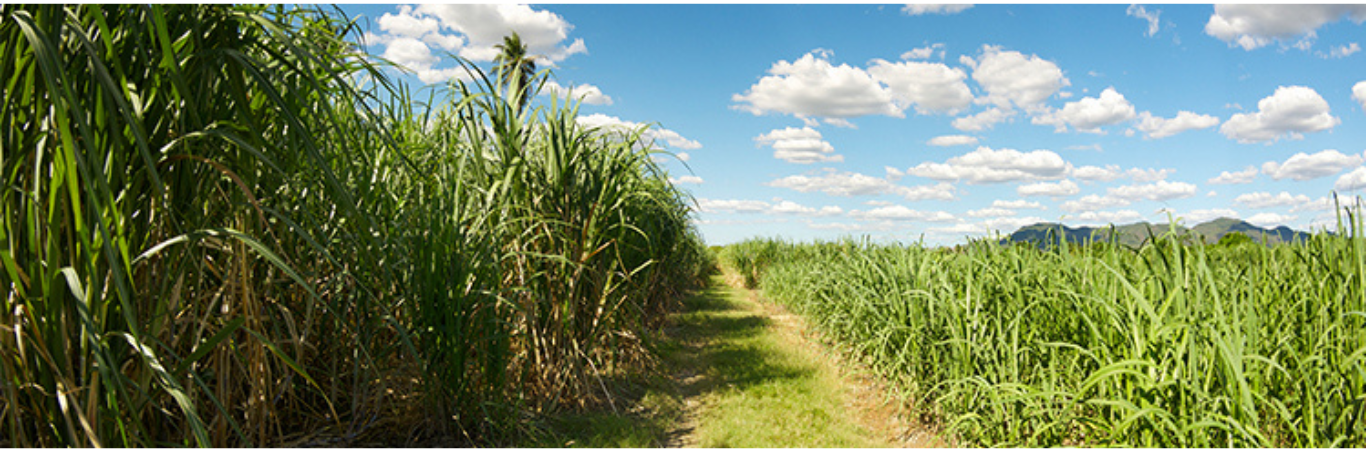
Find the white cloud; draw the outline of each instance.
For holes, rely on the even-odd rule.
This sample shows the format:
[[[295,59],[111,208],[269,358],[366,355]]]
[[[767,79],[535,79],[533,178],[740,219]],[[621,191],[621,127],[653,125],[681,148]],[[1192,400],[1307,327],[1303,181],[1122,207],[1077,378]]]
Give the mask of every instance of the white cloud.
[[[940,58],[942,58],[944,54],[944,43],[936,43],[923,47],[915,48],[910,51],[904,53],[900,56],[903,60],[918,59],[928,59],[938,50],[940,54]]]
[[[1114,207],[1122,207],[1132,204],[1130,200],[1120,198],[1107,195],[1103,196],[1094,194],[1087,195],[1079,199],[1064,202],[1060,207],[1062,210],[1072,212],[1079,212],[1094,211]]]
[[[1091,181],[1111,181],[1117,179],[1122,175],[1118,165],[1107,165],[1103,168],[1089,165],[1072,169],[1069,175],[1080,180]]]
[[[882,86],[866,71],[844,64],[835,67],[828,60],[830,52],[818,49],[805,55],[794,62],[778,61],[768,71],[769,75],[762,78],[744,93],[732,95],[732,101],[737,103],[734,108],[757,115],[773,112],[792,115],[803,119],[818,118],[837,119],[880,114],[895,117],[903,117],[902,111],[892,102],[892,92]]]
[[[1022,185],[1017,188],[1017,194],[1022,197],[1037,196],[1046,196],[1057,197],[1074,195],[1080,192],[1080,188],[1075,183],[1070,180],[1065,180],[1055,183],[1044,182]]]
[[[944,181],[953,180],[963,180],[972,184],[994,183],[1061,178],[1066,174],[1069,165],[1056,153],[1044,149],[1025,153],[1012,149],[993,150],[983,146],[976,150],[960,156],[950,158],[944,163],[925,162],[907,170],[908,174]]]
[[[1345,155],[1335,150],[1330,149],[1313,154],[1297,153],[1282,163],[1272,161],[1262,164],[1262,172],[1277,180],[1289,178],[1299,181],[1311,180],[1336,174],[1347,168],[1360,165],[1366,160],[1361,155]]]
[[[1277,88],[1272,95],[1258,101],[1258,112],[1246,114],[1235,114],[1221,126],[1220,132],[1227,137],[1243,143],[1273,141],[1287,136],[1292,139],[1302,139],[1302,133],[1316,132],[1329,129],[1339,124],[1340,119],[1331,115],[1328,103],[1312,88],[1301,86],[1282,86]]]
[[[901,11],[905,14],[912,16],[927,14],[956,14],[972,7],[972,4],[907,4],[902,7]]]
[[[1225,208],[1216,208],[1212,209],[1199,209],[1191,211],[1178,215],[1185,220],[1187,225],[1195,225],[1220,218],[1239,218],[1238,212],[1234,210]]]
[[[843,155],[833,154],[834,148],[827,142],[823,140],[819,131],[807,127],[799,128],[788,127],[783,129],[776,129],[755,138],[756,145],[768,145],[774,149],[774,157],[790,163],[807,164],[819,162],[843,162]]]
[[[825,206],[819,209],[805,206],[786,200],[779,200],[768,209],[768,214],[814,216],[819,217],[835,216],[844,213],[842,209],[836,206]]]
[[[924,114],[939,113],[954,114],[969,106],[973,99],[972,93],[964,81],[968,77],[962,69],[953,68],[941,63],[916,62],[912,61],[907,62],[893,63],[878,59],[873,61],[867,72],[876,80],[887,86],[893,97],[903,108],[915,104],[917,113]]]
[[[955,216],[947,212],[941,211],[919,211],[899,205],[894,205],[872,209],[867,211],[850,211],[849,216],[853,218],[871,220],[904,221],[945,222],[957,220]]]
[[[1142,219],[1142,215],[1135,211],[1131,210],[1123,210],[1119,211],[1088,211],[1077,214],[1067,218],[1081,225],[1098,225],[1121,224],[1132,223]]]
[[[677,159],[683,162],[687,162],[691,160],[691,155],[686,152],[678,152],[674,154]]]
[[[380,33],[366,33],[366,43],[385,46],[381,56],[415,73],[423,83],[439,83],[453,78],[467,80],[474,78],[463,67],[455,66],[442,68],[436,67],[442,60],[430,50],[434,46],[477,62],[491,61],[499,52],[494,46],[513,31],[518,32],[529,53],[543,62],[555,63],[577,53],[586,53],[586,47],[581,39],[562,46],[573,26],[554,13],[534,10],[528,6],[509,4],[487,5],[439,5],[425,4],[414,8],[408,5],[400,6],[397,14],[386,13],[376,20]]]
[[[1150,168],[1146,169],[1135,168],[1131,168],[1125,171],[1125,175],[1135,182],[1150,182],[1163,180],[1175,172],[1175,169],[1168,168],[1160,169],[1154,169]]]
[[[1216,185],[1227,184],[1246,184],[1252,182],[1258,172],[1255,167],[1249,166],[1242,171],[1235,172],[1223,171],[1217,176],[1208,180],[1207,183]]]
[[[1054,125],[1056,132],[1061,133],[1066,131],[1066,126],[1069,125],[1081,132],[1096,133],[1101,133],[1100,126],[1117,124],[1134,118],[1136,114],[1133,105],[1127,101],[1123,95],[1117,92],[1113,87],[1105,89],[1098,97],[1085,97],[1077,101],[1066,103],[1062,109],[1034,116],[1032,123]]]
[[[1139,114],[1139,123],[1134,127],[1144,133],[1147,138],[1152,139],[1165,138],[1186,131],[1213,127],[1219,124],[1220,120],[1216,116],[1196,114],[1188,111],[1179,111],[1176,117],[1169,119],[1155,116],[1146,111]]]
[[[1326,196],[1314,200],[1296,205],[1290,209],[1290,212],[1317,211],[1332,211],[1335,206],[1334,200]]]
[[[1361,104],[1363,110],[1366,110],[1366,81],[1362,81],[1353,85],[1352,90],[1352,98]]]
[[[994,207],[980,209],[967,211],[966,215],[972,217],[1004,217],[1013,216],[1017,213],[1013,210]]]
[[[1266,45],[1275,40],[1286,41],[1300,36],[1299,47],[1306,48],[1316,36],[1316,30],[1321,26],[1348,17],[1358,25],[1366,20],[1366,5],[1335,4],[1327,5],[1287,4],[1283,5],[1263,4],[1248,5],[1218,4],[1205,27],[1206,33],[1232,45],[1236,44],[1249,51]]]
[[[1046,210],[1046,207],[1040,203],[1035,201],[1019,200],[1010,201],[1000,200],[994,200],[991,207],[995,208],[1012,209],[1033,209]]]
[[[1354,191],[1362,188],[1366,188],[1366,167],[1360,167],[1340,177],[1335,183],[1334,188],[1339,191]]]
[[[1014,116],[1014,111],[1009,109],[1005,109],[998,107],[992,107],[973,115],[957,118],[952,121],[952,126],[959,130],[967,132],[976,132],[991,129],[995,124],[1006,120]]]
[[[1145,35],[1150,37],[1155,35],[1159,31],[1160,25],[1160,10],[1148,11],[1141,5],[1131,4],[1126,11],[1126,15],[1139,18],[1148,22],[1148,28]]]
[[[1295,215],[1284,215],[1268,212],[1262,212],[1251,216],[1246,219],[1247,222],[1264,228],[1270,228],[1284,225],[1294,220],[1299,217]]]
[[[911,199],[933,199],[950,200],[954,199],[954,191],[951,185],[944,183],[932,186],[907,187],[898,185],[886,178],[880,178],[852,172],[837,172],[827,169],[822,175],[794,175],[778,179],[765,184],[775,187],[792,189],[804,193],[819,191],[834,196],[860,196],[886,194],[895,194]]]
[[[1196,193],[1196,185],[1180,182],[1158,181],[1152,184],[1140,185],[1128,185],[1107,189],[1109,196],[1130,200],[1146,199],[1156,201],[1162,201],[1190,197]]]
[[[723,212],[746,213],[758,213],[767,210],[770,206],[768,202],[753,200],[720,200],[704,198],[698,198],[697,200],[701,212]]]
[[[964,135],[946,135],[933,138],[927,142],[928,145],[945,147],[950,146],[975,145],[979,142],[976,137]]]
[[[705,183],[703,179],[697,176],[693,175],[685,175],[675,178],[669,178],[670,182],[674,184],[700,184]]]
[[[951,184],[944,182],[932,185],[906,186],[896,186],[891,193],[901,196],[905,199],[913,201],[926,200],[943,200],[950,201],[956,199],[956,190]]]
[[[987,92],[979,101],[1007,109],[1012,105],[1032,111],[1043,108],[1043,102],[1070,83],[1056,64],[1033,55],[1028,56],[1016,51],[1002,51],[1000,46],[984,45],[979,56],[975,60],[966,56],[960,60],[973,68],[972,78]]]
[[[501,43],[504,36],[516,31],[528,49],[528,53],[544,61],[555,62],[561,61],[572,55],[588,51],[581,38],[564,45],[573,26],[558,15],[548,11],[537,11],[526,5],[508,4],[425,4],[417,7],[416,13],[437,18],[441,23],[441,28],[459,32],[469,40],[468,45],[460,49],[459,55],[477,62],[492,61],[499,51],[495,46]]]
[[[1355,42],[1344,45],[1331,47],[1329,52],[1325,55],[1322,51],[1317,53],[1320,57],[1325,59],[1332,58],[1344,58],[1361,51],[1360,45]]]
[[[1243,194],[1235,198],[1233,202],[1257,209],[1289,206],[1308,203],[1312,201],[1309,197],[1302,194],[1298,195],[1292,195],[1287,192],[1283,191],[1274,195],[1268,192],[1259,192]]]
[[[541,93],[544,95],[553,95],[564,98],[581,100],[583,103],[591,105],[612,105],[613,101],[611,97],[604,94],[598,87],[588,84],[582,84],[571,87],[565,87],[552,80],[546,82]]]
[[[1045,222],[1043,218],[1031,216],[1029,217],[1008,217],[989,219],[980,223],[986,230],[997,231],[1002,231],[1006,233],[1012,232],[1024,226],[1034,224]]]
[[[575,122],[584,127],[623,131],[637,130],[644,125],[631,121],[622,120],[618,118],[598,113],[577,117]],[[701,144],[696,141],[687,139],[674,131],[657,127],[651,127],[643,136],[646,140],[654,141],[657,145],[661,142],[665,143],[670,147],[689,150],[701,148]]]

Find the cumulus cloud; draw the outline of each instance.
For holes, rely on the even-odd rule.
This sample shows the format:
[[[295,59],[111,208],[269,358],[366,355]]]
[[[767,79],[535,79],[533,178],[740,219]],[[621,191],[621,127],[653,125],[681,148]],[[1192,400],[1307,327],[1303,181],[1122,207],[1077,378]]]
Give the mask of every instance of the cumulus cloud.
[[[951,200],[955,199],[955,190],[950,184],[942,183],[935,185],[909,187],[898,185],[888,178],[880,178],[852,172],[837,172],[827,169],[823,174],[789,176],[772,181],[766,184],[775,187],[792,189],[804,193],[819,191],[834,196],[861,196],[887,194],[894,194],[910,200],[921,200],[928,199]]]
[[[1122,173],[1118,165],[1107,165],[1104,168],[1100,167],[1087,165],[1087,166],[1078,167],[1071,170],[1070,176],[1081,180],[1090,181],[1111,181],[1120,177]]]
[[[821,118],[840,120],[853,117],[878,114],[903,118],[901,110],[894,104],[892,92],[881,85],[867,71],[844,64],[836,66],[829,62],[830,52],[818,49],[805,55],[793,62],[779,61],[768,70],[768,74],[743,93],[733,95],[734,108],[757,115],[771,113],[790,114],[802,119]]]
[[[1112,196],[1106,195],[1105,196],[1092,194],[1084,196],[1080,199],[1067,201],[1060,206],[1061,210],[1072,212],[1085,212],[1130,205],[1132,201]]]
[[[1135,211],[1131,210],[1123,210],[1119,211],[1086,211],[1067,218],[1081,225],[1100,225],[1132,223],[1142,219],[1142,215]]]
[[[1046,210],[1046,207],[1040,203],[1035,201],[1019,200],[1010,201],[1000,200],[994,200],[991,207],[995,208],[1010,209],[1033,209]]]
[[[1363,110],[1366,110],[1366,81],[1362,81],[1353,85],[1352,90],[1352,98],[1361,104]]]
[[[788,200],[775,199],[773,203],[756,200],[739,200],[735,199],[723,200],[703,198],[698,198],[700,211],[706,213],[734,213],[755,214],[759,213],[775,215],[819,217],[836,216],[842,214],[844,210],[836,206],[824,206],[819,209],[802,205]]]
[[[460,33],[466,37],[469,43],[460,49],[459,55],[474,61],[492,61],[499,51],[495,46],[501,43],[504,36],[516,31],[528,49],[528,53],[544,61],[552,63],[561,61],[572,55],[588,51],[581,38],[564,45],[573,26],[558,15],[548,11],[538,11],[526,5],[508,4],[424,4],[415,9],[416,14],[433,17],[439,20],[442,28]]]
[[[892,205],[864,211],[855,210],[849,212],[849,216],[856,219],[871,220],[902,221],[947,222],[956,220],[955,216],[947,212],[941,211],[919,211],[900,205]]]
[[[1017,187],[1017,194],[1022,197],[1039,196],[1061,197],[1074,195],[1080,192],[1080,188],[1075,183],[1070,180],[1064,180],[1056,183],[1043,182],[1023,185]]]
[[[874,79],[886,85],[891,92],[894,100],[903,108],[914,104],[918,113],[923,114],[939,113],[948,114],[955,114],[970,105],[973,99],[972,93],[964,81],[968,77],[962,69],[953,68],[941,63],[916,62],[912,61],[907,62],[893,63],[878,59],[873,61],[868,71]]]
[[[1335,183],[1334,188],[1339,191],[1355,191],[1366,187],[1366,167],[1358,167],[1358,168],[1340,177]]]
[[[951,158],[944,163],[925,162],[907,170],[907,174],[943,181],[962,180],[972,184],[996,183],[1061,178],[1066,174],[1069,165],[1056,153],[1045,150],[1022,152],[1012,149],[994,150],[983,145],[976,150],[963,155]]]
[[[1274,141],[1284,137],[1301,140],[1303,133],[1317,132],[1329,129],[1339,124],[1340,119],[1331,115],[1328,103],[1312,88],[1301,86],[1280,86],[1271,96],[1261,99],[1258,103],[1258,112],[1235,114],[1221,126],[1220,132],[1227,137],[1243,143]]]
[[[1208,128],[1218,125],[1220,121],[1216,116],[1198,114],[1187,111],[1179,111],[1176,117],[1169,119],[1155,116],[1145,111],[1138,115],[1139,123],[1134,127],[1144,133],[1146,138],[1153,139],[1163,138],[1191,130]]]
[[[1299,217],[1295,215],[1285,215],[1268,212],[1262,212],[1251,216],[1246,219],[1247,222],[1264,228],[1270,228],[1284,225],[1294,220]]]
[[[613,101],[611,97],[606,95],[596,86],[588,84],[582,84],[571,87],[565,87],[552,80],[546,82],[541,92],[544,95],[552,95],[564,98],[579,100],[586,104],[593,105],[612,105]]]
[[[843,209],[837,206],[824,206],[820,209],[804,206],[788,200],[779,200],[768,209],[768,213],[782,215],[795,215],[820,217],[835,216],[843,213]]]
[[[1037,124],[1054,125],[1056,133],[1066,132],[1068,124],[1080,132],[1097,133],[1104,133],[1100,130],[1101,126],[1117,124],[1134,118],[1136,114],[1133,105],[1112,87],[1106,89],[1097,97],[1085,97],[1077,101],[1066,103],[1062,109],[1041,114],[1033,118],[1032,123]]]
[[[693,175],[684,175],[676,178],[673,177],[669,178],[670,182],[674,184],[701,184],[705,181],[700,177]]]
[[[1042,109],[1045,100],[1070,83],[1057,64],[1034,55],[1025,55],[1016,51],[1005,51],[999,46],[984,45],[979,56],[975,59],[964,56],[960,61],[973,68],[972,77],[987,93],[978,101],[993,104],[1005,110],[1013,105],[1031,111]]]
[[[1138,18],[1147,21],[1148,27],[1145,35],[1150,37],[1155,35],[1159,31],[1160,23],[1160,10],[1147,11],[1142,5],[1132,4],[1126,9],[1126,15]]]
[[[1268,192],[1264,192],[1246,193],[1235,198],[1234,202],[1251,208],[1258,209],[1289,206],[1308,203],[1312,201],[1312,199],[1302,194],[1298,195],[1292,195],[1287,192],[1283,191],[1274,195]]]
[[[1328,53],[1319,52],[1317,53],[1319,57],[1327,59],[1331,58],[1333,59],[1344,58],[1361,51],[1360,45],[1355,42],[1344,45],[1331,47]]]
[[[774,149],[774,157],[791,163],[806,164],[821,162],[843,162],[843,155],[834,154],[834,148],[827,142],[823,140],[819,131],[807,127],[799,128],[788,127],[783,129],[776,129],[755,138],[756,144],[761,146],[765,145],[770,146]]]
[[[624,131],[637,130],[645,125],[636,122],[623,120],[616,117],[596,113],[588,116],[580,116],[575,119],[582,127]],[[672,130],[655,127],[651,127],[648,131],[644,133],[643,137],[658,144],[662,142],[673,148],[686,149],[690,150],[701,148],[701,143],[686,138]]]
[[[996,124],[1006,120],[1015,115],[1013,110],[996,107],[992,107],[973,115],[957,118],[950,123],[956,129],[967,132],[976,132],[990,129]]]
[[[927,14],[941,14],[945,15],[954,14],[961,12],[972,7],[972,4],[907,4],[902,7],[901,11],[905,14],[912,16]]]
[[[928,145],[945,147],[950,146],[973,145],[977,144],[978,140],[976,137],[964,135],[946,135],[933,138],[927,142]]]
[[[1220,218],[1239,218],[1238,212],[1234,210],[1225,208],[1216,208],[1212,209],[1197,209],[1178,215],[1187,221],[1187,223],[1192,225],[1202,223]]]
[[[1334,199],[1324,196],[1306,203],[1298,204],[1291,208],[1289,212],[1318,211],[1332,211],[1335,207]]]
[[[464,68],[457,65],[437,67],[442,60],[431,51],[433,47],[452,52],[476,62],[491,61],[499,52],[495,46],[507,35],[516,31],[527,46],[529,53],[544,63],[553,64],[574,54],[587,52],[586,47],[581,39],[567,45],[563,44],[573,26],[554,13],[536,10],[524,5],[505,4],[489,5],[429,5],[399,7],[398,14],[386,13],[376,20],[380,33],[366,33],[366,43],[384,46],[381,56],[413,72],[425,83],[438,83],[454,78],[467,80],[473,78]]]
[[[1242,171],[1235,172],[1223,171],[1217,176],[1208,180],[1207,183],[1216,185],[1229,184],[1246,184],[1252,182],[1258,172],[1255,167],[1249,166]]]
[[[944,43],[936,43],[923,47],[915,48],[910,51],[904,53],[900,56],[903,60],[920,59],[927,59],[934,55],[937,50],[940,54],[940,58],[943,58],[944,52]]]
[[[972,217],[1002,217],[1013,216],[1017,213],[1013,210],[1003,208],[991,207],[968,211],[965,215]]]
[[[755,200],[723,200],[703,198],[698,198],[697,201],[701,212],[728,213],[758,213],[766,210],[771,206],[767,202]]]
[[[1256,4],[1252,5],[1218,4],[1205,27],[1206,34],[1227,42],[1231,46],[1236,44],[1246,50],[1251,50],[1265,46],[1276,40],[1284,42],[1297,37],[1301,38],[1297,46],[1306,49],[1316,36],[1316,30],[1322,25],[1347,18],[1358,24],[1366,20],[1366,5],[1337,4],[1329,5],[1285,4]]]
[[[1313,154],[1297,153],[1283,162],[1267,162],[1262,165],[1262,172],[1277,180],[1288,178],[1299,181],[1311,180],[1336,174],[1347,168],[1360,165],[1366,160],[1360,155],[1345,155],[1335,150],[1330,149]]]
[[[1196,193],[1196,185],[1180,182],[1158,181],[1152,184],[1138,185],[1129,185],[1111,188],[1107,190],[1109,195],[1120,199],[1133,200],[1145,199],[1155,201],[1161,201],[1191,197]]]

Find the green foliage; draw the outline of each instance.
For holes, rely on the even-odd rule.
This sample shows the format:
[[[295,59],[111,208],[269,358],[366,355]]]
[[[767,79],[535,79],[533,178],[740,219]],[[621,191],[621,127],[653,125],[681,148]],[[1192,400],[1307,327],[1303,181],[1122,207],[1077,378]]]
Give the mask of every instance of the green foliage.
[[[314,445],[384,433],[376,425],[423,423],[427,429],[393,428],[427,437],[442,435],[477,441],[515,430],[524,412],[584,405],[599,397],[601,376],[650,362],[643,341],[684,287],[699,280],[709,262],[697,233],[688,224],[686,195],[669,184],[636,131],[625,136],[580,128],[572,106],[517,107],[522,91],[507,92],[487,79],[451,88],[439,111],[427,111],[351,43],[358,31],[338,14],[309,7],[200,5],[6,5],[0,8],[0,210],[0,378],[0,444],[25,447]]]
[[[1223,247],[1241,246],[1241,245],[1254,243],[1252,238],[1240,232],[1230,232],[1221,237],[1216,244],[1217,245]]]
[[[1359,447],[1366,444],[1361,426],[1366,407],[1366,241],[1359,212],[1338,227],[1347,235],[1318,234],[1302,242],[1271,247],[1185,245],[1176,234],[1134,251],[1126,247],[1094,246],[1042,252],[1034,248],[975,241],[957,252],[938,252],[920,247],[842,241],[795,245],[760,240],[738,244],[721,254],[777,249],[757,278],[765,297],[804,315],[829,338],[852,348],[877,370],[895,381],[914,404],[969,444],[999,446],[1262,447]],[[722,263],[745,262],[745,256],[733,256]]]

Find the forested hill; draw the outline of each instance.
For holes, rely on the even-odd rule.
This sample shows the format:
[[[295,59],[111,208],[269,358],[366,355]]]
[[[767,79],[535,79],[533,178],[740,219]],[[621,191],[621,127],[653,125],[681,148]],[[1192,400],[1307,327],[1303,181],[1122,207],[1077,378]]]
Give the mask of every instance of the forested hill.
[[[1050,231],[1055,235],[1061,234],[1071,243],[1080,243],[1088,241],[1110,241],[1112,236],[1117,236],[1118,242],[1132,246],[1139,246],[1152,237],[1161,237],[1172,232],[1170,225],[1141,222],[1121,226],[1087,227],[1072,228],[1058,223],[1039,223],[1023,227],[1011,234],[1003,242],[1023,242],[1048,243]],[[1207,243],[1216,243],[1227,234],[1235,232],[1246,235],[1255,242],[1273,244],[1289,242],[1308,238],[1309,234],[1282,226],[1272,229],[1261,228],[1241,220],[1229,218],[1220,218],[1188,228],[1180,225],[1175,226],[1175,233],[1193,239],[1197,237]]]

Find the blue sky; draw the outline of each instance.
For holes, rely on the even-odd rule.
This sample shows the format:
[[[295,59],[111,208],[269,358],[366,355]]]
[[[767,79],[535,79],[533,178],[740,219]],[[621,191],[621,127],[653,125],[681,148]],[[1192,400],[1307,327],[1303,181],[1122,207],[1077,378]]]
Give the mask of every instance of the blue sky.
[[[1165,221],[1169,211],[1190,225],[1227,215],[1262,225],[1311,229],[1334,224],[1330,192],[1356,197],[1366,185],[1366,29],[1366,5],[777,5],[501,5],[344,5],[342,10],[368,24],[368,50],[412,70],[399,75],[417,87],[463,76],[446,51],[488,67],[499,38],[515,29],[554,74],[552,91],[582,99],[580,122],[597,126],[655,123],[655,143],[681,157],[662,164],[698,201],[697,225],[710,244],[725,244],[760,235],[803,240],[857,236],[945,245],[1046,220],[1075,226]]]

